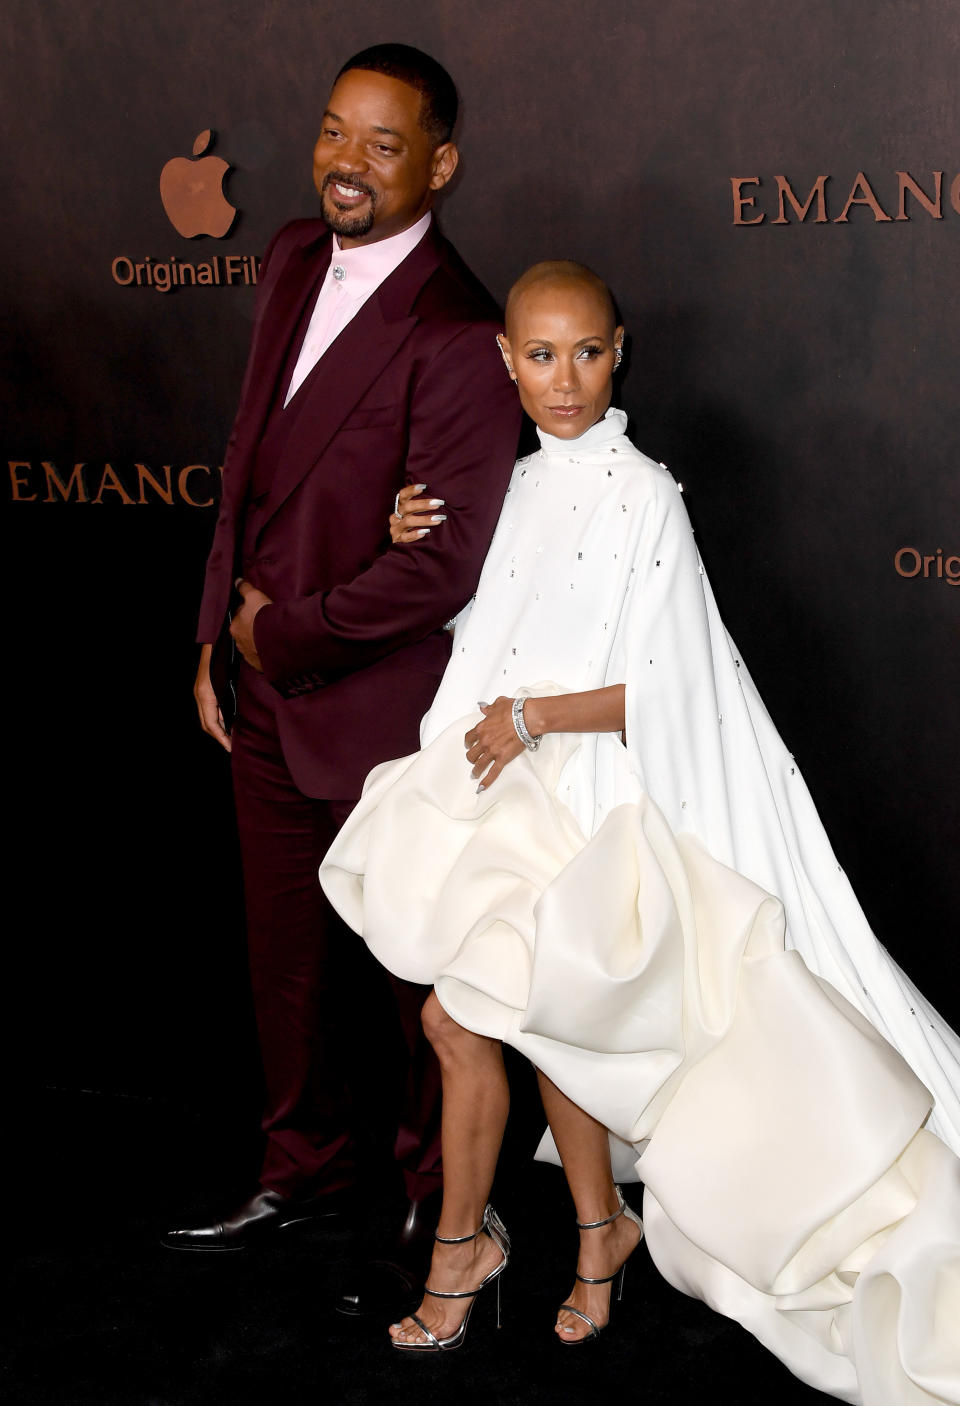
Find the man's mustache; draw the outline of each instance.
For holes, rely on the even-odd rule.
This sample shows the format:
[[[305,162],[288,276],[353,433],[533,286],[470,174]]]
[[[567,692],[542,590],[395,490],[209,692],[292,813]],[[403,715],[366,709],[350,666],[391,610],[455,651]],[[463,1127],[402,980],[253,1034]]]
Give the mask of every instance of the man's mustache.
[[[326,192],[330,185],[335,182],[341,185],[360,191],[368,196],[373,203],[376,199],[376,194],[368,185],[354,177],[335,171],[327,174],[324,178],[322,185],[322,193]]]

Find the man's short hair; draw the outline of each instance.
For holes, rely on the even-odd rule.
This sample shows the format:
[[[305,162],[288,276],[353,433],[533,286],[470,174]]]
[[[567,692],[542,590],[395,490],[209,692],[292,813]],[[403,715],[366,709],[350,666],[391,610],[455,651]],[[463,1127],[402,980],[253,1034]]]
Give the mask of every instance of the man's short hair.
[[[412,46],[394,43],[373,45],[357,53],[342,66],[335,81],[348,71],[359,70],[377,72],[396,79],[415,89],[421,96],[419,123],[437,147],[451,139],[458,112],[458,96],[453,80],[440,63],[424,52]]]

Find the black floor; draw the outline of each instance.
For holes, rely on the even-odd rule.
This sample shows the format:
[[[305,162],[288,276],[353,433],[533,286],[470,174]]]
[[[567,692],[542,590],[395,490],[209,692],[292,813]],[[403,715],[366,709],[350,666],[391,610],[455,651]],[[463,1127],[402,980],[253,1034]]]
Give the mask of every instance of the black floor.
[[[620,1402],[657,1403],[704,1402],[714,1406],[806,1406],[830,1400],[799,1383],[743,1330],[663,1283],[643,1249],[630,1263],[623,1302],[601,1341],[578,1350],[560,1347],[551,1330],[555,1308],[571,1286],[576,1246],[571,1210],[558,1170],[515,1157],[494,1193],[497,1207],[513,1235],[515,1256],[503,1280],[504,1327],[496,1331],[492,1302],[479,1301],[464,1348],[444,1357],[405,1358],[388,1347],[383,1324],[348,1319],[330,1310],[331,1296],[358,1243],[360,1227],[287,1232],[288,1239],[256,1252],[219,1256],[166,1252],[157,1243],[158,1230],[210,1205],[243,1151],[234,1131],[216,1129],[200,1116],[151,1102],[48,1089],[17,1139],[24,1179],[8,1210],[8,1224],[23,1244],[7,1259],[15,1294],[3,1316],[6,1333],[0,1392],[11,1406],[301,1406],[507,1404]],[[374,1226],[385,1213],[373,1207]]]

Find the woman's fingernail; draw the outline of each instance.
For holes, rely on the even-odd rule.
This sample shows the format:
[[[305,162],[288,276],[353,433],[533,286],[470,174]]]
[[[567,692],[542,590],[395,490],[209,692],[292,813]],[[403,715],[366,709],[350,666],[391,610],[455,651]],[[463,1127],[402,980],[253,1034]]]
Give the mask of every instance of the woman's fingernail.
[[[483,781],[476,787],[476,793],[479,794],[484,791],[485,787]]]
[[[419,493],[426,489],[427,484],[423,483],[419,483],[414,485],[414,489]]]
[[[420,538],[429,533],[431,529],[429,528],[425,528],[417,530],[416,535],[419,539]]]
[[[477,706],[482,709],[486,708],[490,706],[487,702],[479,701]]]
[[[435,524],[442,522],[446,520],[446,515],[442,514],[436,514],[431,517],[431,522]]]
[[[445,500],[438,498],[429,500],[429,506],[434,507],[439,507],[445,505]]]

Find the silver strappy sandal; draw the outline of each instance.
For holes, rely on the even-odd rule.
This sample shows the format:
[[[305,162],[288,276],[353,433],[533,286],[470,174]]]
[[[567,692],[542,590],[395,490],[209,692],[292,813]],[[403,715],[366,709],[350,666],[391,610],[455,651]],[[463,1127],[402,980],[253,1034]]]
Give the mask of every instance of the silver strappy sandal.
[[[643,1225],[639,1216],[625,1203],[619,1186],[615,1186],[619,1207],[617,1211],[603,1220],[587,1223],[577,1223],[578,1230],[587,1230],[599,1228],[612,1223],[621,1216],[625,1216],[639,1227],[641,1234],[634,1249],[638,1247],[643,1238]],[[601,1328],[589,1315],[569,1304],[564,1303],[559,1310],[573,1314],[587,1324],[590,1331],[582,1337],[571,1339],[558,1335],[558,1339],[564,1346],[576,1346],[600,1337]],[[618,1302],[622,1299],[623,1286],[626,1264],[626,1259],[613,1274],[600,1278],[588,1278],[577,1273],[574,1278],[584,1284],[599,1285],[606,1284],[618,1279],[616,1298]]]
[[[509,1261],[511,1249],[510,1237],[493,1207],[488,1203],[484,1211],[481,1227],[471,1235],[460,1237],[445,1237],[435,1234],[434,1239],[440,1244],[459,1244],[471,1242],[484,1233],[497,1245],[503,1256],[501,1263],[488,1273],[476,1289],[464,1291],[438,1291],[425,1286],[424,1294],[441,1299],[471,1299],[466,1315],[455,1333],[441,1340],[429,1329],[417,1314],[409,1315],[427,1341],[409,1342],[392,1339],[392,1344],[395,1349],[416,1352],[437,1352],[453,1350],[461,1345],[465,1338],[468,1323],[477,1297],[483,1289],[493,1282],[497,1284],[497,1328],[501,1323],[500,1278]]]

